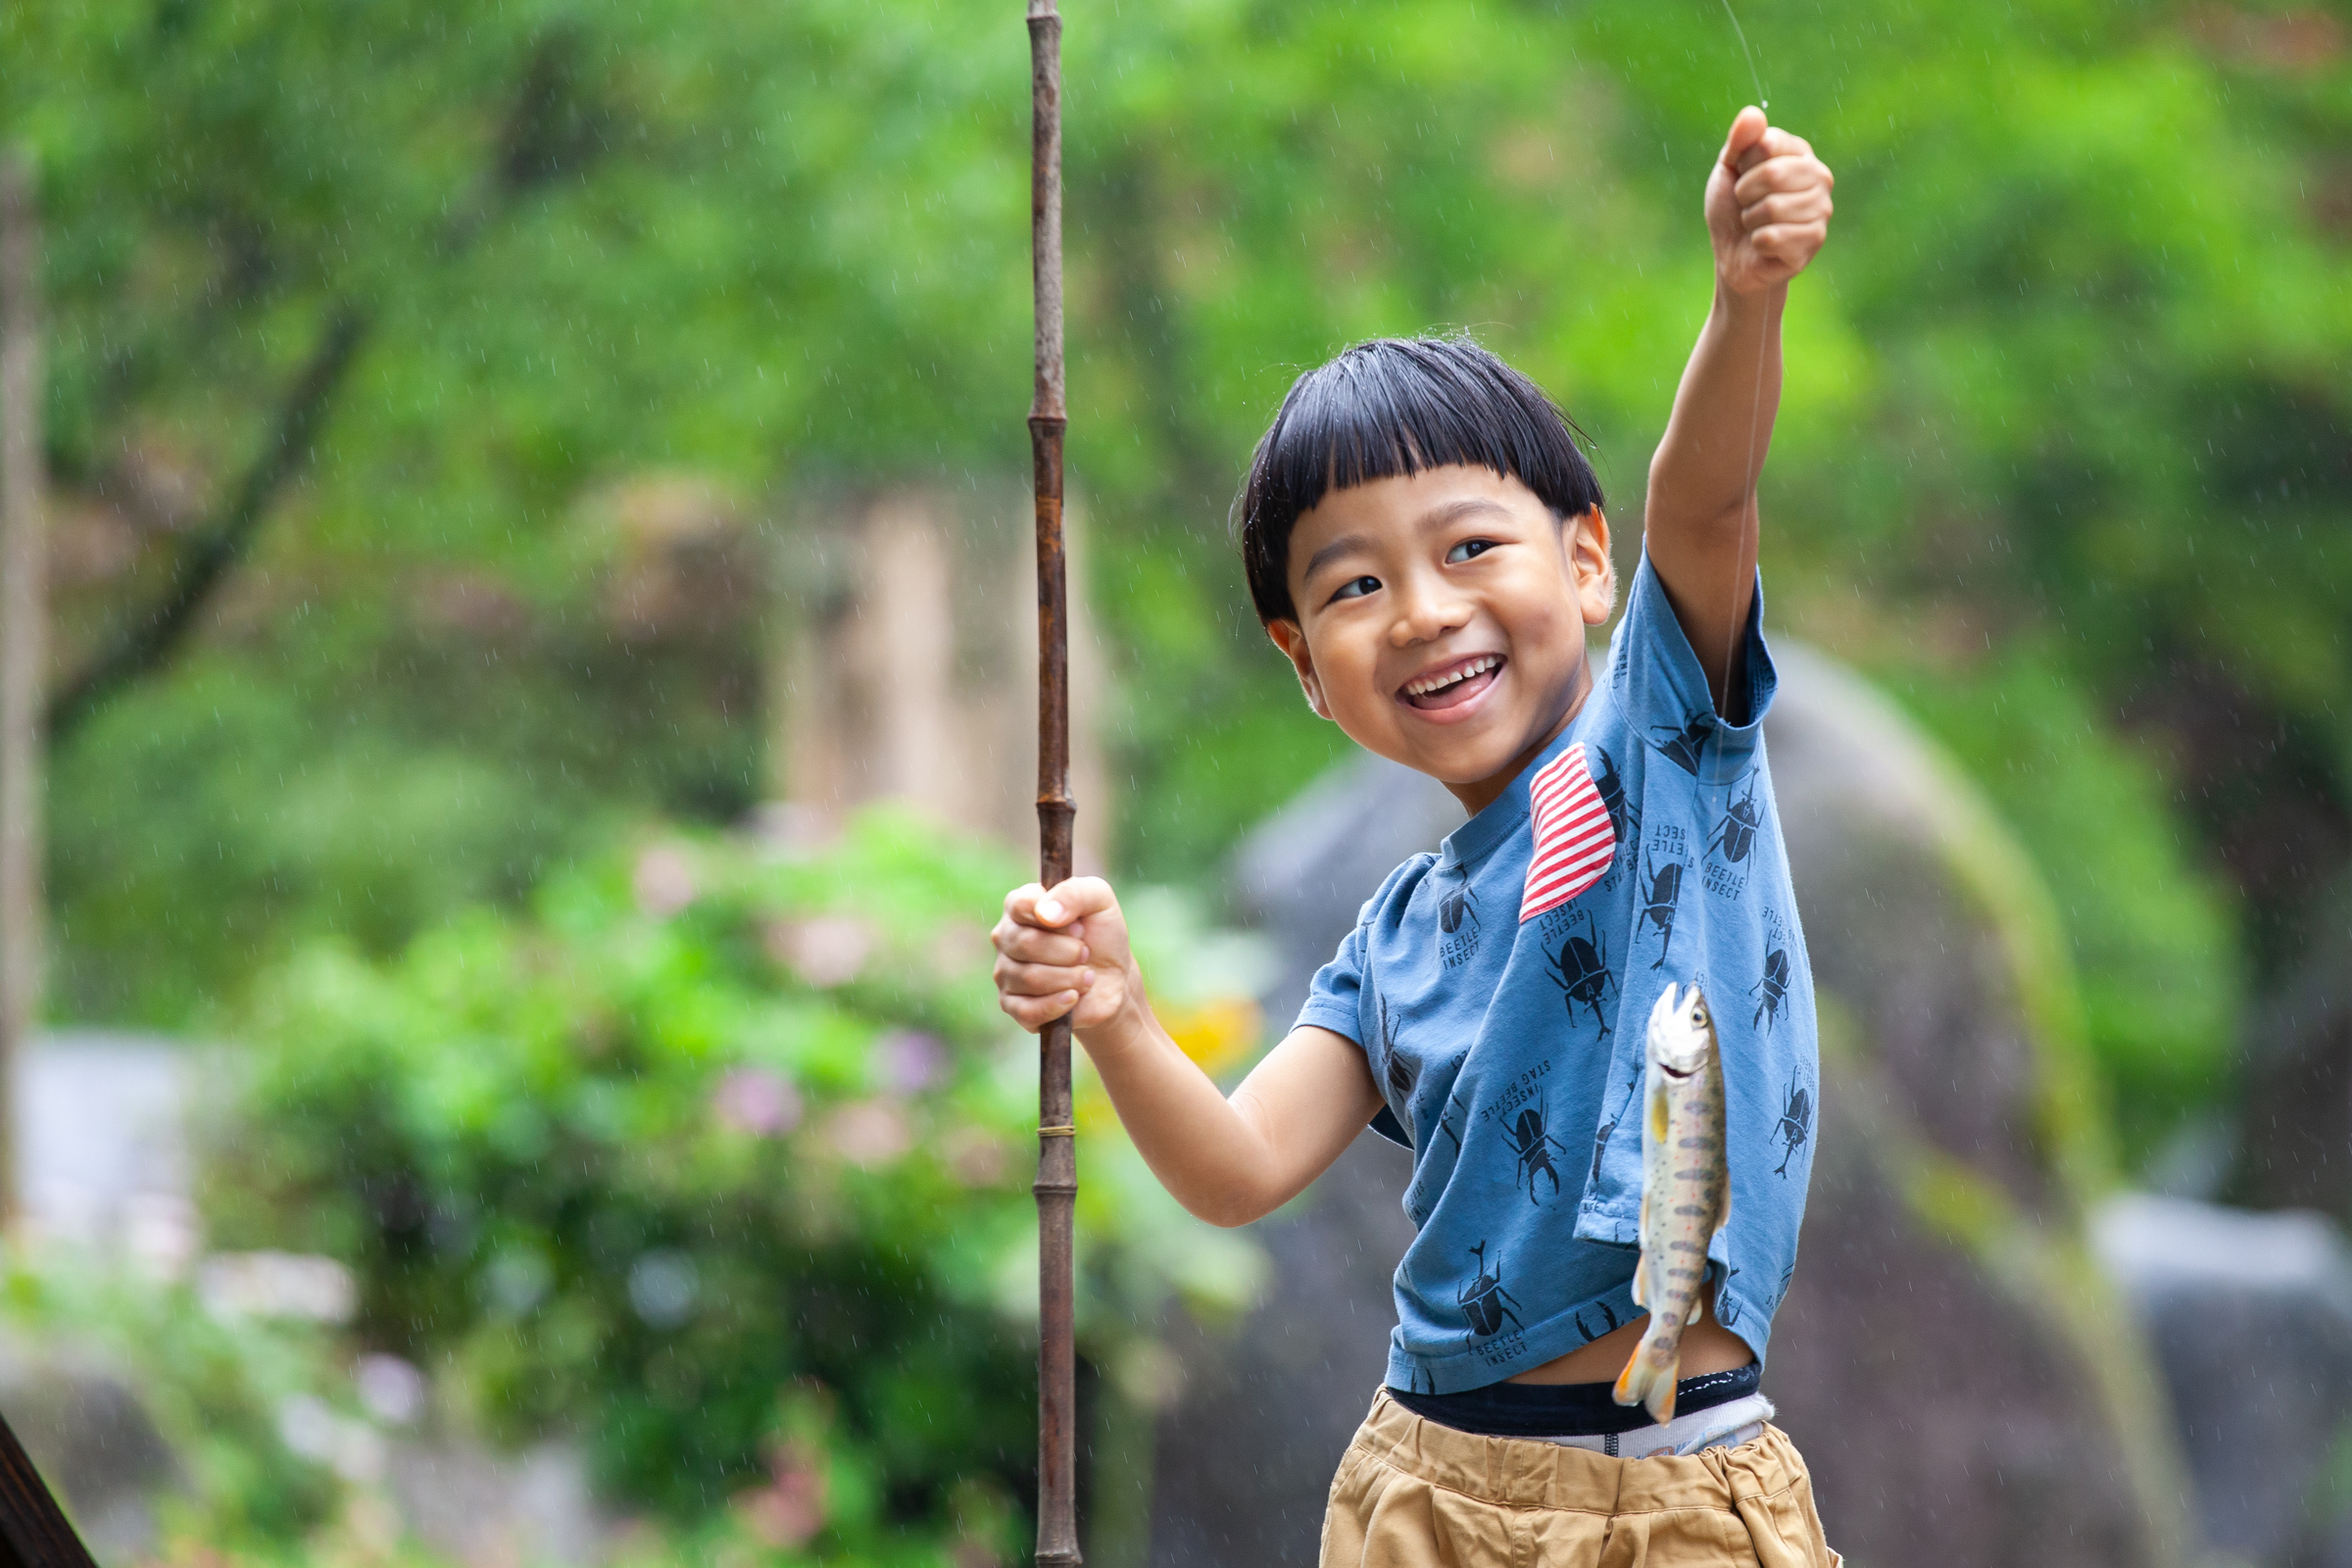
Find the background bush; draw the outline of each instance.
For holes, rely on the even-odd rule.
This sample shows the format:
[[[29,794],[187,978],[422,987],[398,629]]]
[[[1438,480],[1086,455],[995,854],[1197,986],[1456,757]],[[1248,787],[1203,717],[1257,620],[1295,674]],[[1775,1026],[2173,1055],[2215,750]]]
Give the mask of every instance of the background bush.
[[[822,1523],[838,1550],[878,1549],[897,1535],[951,1536],[975,1517],[1013,1521],[1034,1468],[1035,1047],[995,1009],[984,925],[1018,875],[996,851],[953,843],[903,818],[876,814],[825,851],[800,855],[740,840],[662,833],[543,888],[526,916],[476,910],[379,965],[333,945],[311,949],[268,980],[252,1018],[253,1081],[211,1164],[210,1206],[220,1243],[299,1248],[343,1259],[361,1281],[360,1340],[436,1370],[459,1411],[501,1439],[576,1432],[612,1495],[690,1522],[733,1500],[794,1539]],[[1089,1360],[1113,1369],[1147,1360],[1160,1301],[1176,1291],[1211,1314],[1248,1300],[1260,1265],[1250,1244],[1191,1220],[1157,1190],[1091,1088],[1082,1113],[1081,1328]],[[1142,910],[1194,956],[1168,965],[1172,1010],[1188,1046],[1216,1067],[1244,1063],[1256,1038],[1246,945],[1186,927],[1183,902],[1145,896]]]

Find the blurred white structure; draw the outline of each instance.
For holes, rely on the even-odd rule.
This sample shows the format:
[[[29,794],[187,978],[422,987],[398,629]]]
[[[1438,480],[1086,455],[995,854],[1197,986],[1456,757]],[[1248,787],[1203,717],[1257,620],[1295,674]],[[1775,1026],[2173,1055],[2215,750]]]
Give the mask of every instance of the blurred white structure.
[[[115,1252],[176,1277],[191,1263],[201,1243],[193,1206],[188,1111],[203,1071],[204,1049],[160,1037],[112,1031],[67,1030],[34,1035],[19,1063],[12,1101],[16,1182],[29,1234]]]

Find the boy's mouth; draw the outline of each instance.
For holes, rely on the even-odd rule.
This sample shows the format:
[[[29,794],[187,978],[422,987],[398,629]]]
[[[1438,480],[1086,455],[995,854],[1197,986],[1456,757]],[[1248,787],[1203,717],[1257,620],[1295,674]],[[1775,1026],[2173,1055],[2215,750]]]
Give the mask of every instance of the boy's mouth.
[[[1449,709],[1468,701],[1494,684],[1506,661],[1502,655],[1489,653],[1465,657],[1412,678],[1398,689],[1398,698],[1408,706],[1424,710]]]

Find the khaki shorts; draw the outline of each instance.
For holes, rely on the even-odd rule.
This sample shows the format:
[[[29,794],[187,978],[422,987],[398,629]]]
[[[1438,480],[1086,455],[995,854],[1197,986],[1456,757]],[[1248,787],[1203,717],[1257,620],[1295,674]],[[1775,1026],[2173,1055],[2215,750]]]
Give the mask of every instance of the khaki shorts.
[[[1474,1436],[1424,1420],[1381,1393],[1341,1463],[1330,1494],[1321,1545],[1321,1568],[1673,1568],[1753,1564],[1760,1568],[1838,1568],[1841,1560],[1825,1543],[1804,1462],[1789,1439],[1775,1426],[1743,1446],[1712,1448],[1690,1456],[1625,1460],[1540,1441]]]

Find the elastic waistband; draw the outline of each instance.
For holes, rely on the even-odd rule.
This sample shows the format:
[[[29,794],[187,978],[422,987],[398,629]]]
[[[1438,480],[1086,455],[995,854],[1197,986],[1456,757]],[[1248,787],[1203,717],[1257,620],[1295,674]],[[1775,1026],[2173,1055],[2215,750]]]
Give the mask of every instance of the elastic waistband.
[[[1563,1384],[1525,1384],[1502,1382],[1452,1394],[1426,1395],[1389,1388],[1391,1397],[1416,1414],[1461,1432],[1490,1436],[1549,1438],[1631,1433],[1653,1425],[1651,1416],[1641,1405],[1621,1406],[1615,1402],[1612,1383]],[[1679,1417],[1757,1394],[1762,1366],[1752,1361],[1744,1367],[1684,1379],[1677,1384],[1675,1408]]]
[[[1577,1434],[1544,1437],[1541,1440],[1622,1458],[1642,1458],[1668,1454],[1691,1454],[1712,1446],[1737,1446],[1755,1440],[1778,1412],[1770,1399],[1758,1392],[1694,1413],[1679,1414],[1669,1423],[1652,1425],[1631,1432],[1600,1435]]]
[[[1630,1460],[1533,1439],[1480,1436],[1456,1431],[1414,1414],[1383,1388],[1351,1446],[1433,1485],[1479,1499],[1509,1506],[1570,1508],[1620,1513],[1680,1508],[1734,1509],[1740,1499],[1781,1494],[1806,1474],[1801,1458],[1783,1431],[1768,1424],[1756,1441],[1734,1447],[1713,1447],[1686,1456],[1669,1455]]]

